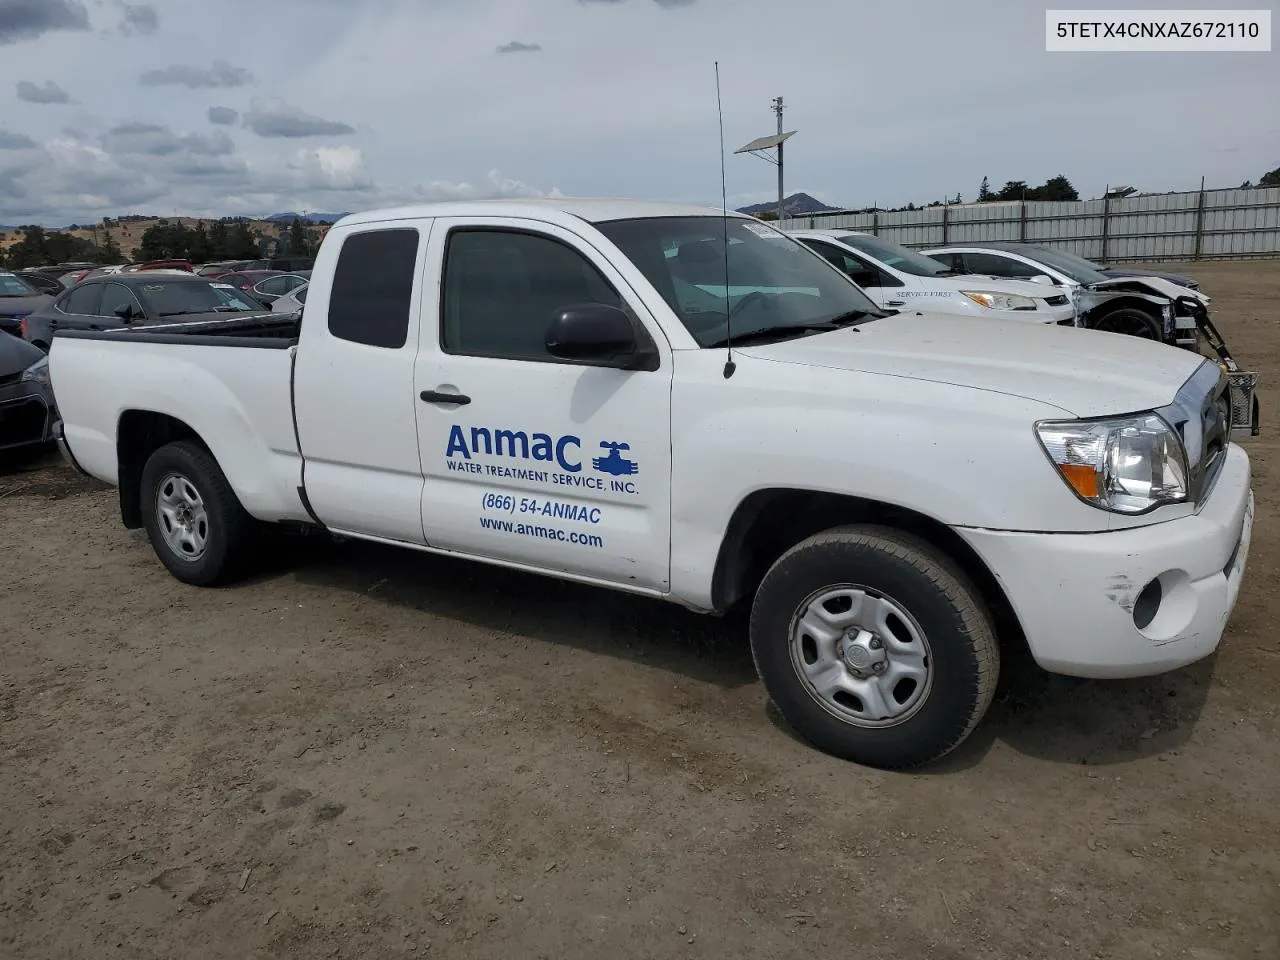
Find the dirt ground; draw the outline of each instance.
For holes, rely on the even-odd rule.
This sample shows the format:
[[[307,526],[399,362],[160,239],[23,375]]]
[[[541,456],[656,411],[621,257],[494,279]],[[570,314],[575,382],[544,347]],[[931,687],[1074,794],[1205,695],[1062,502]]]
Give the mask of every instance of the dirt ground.
[[[798,742],[767,708],[739,626],[652,602],[483,567],[356,544],[307,544],[251,582],[219,591],[184,587],[166,574],[142,536],[121,529],[113,494],[44,459],[0,475],[0,958],[22,958],[700,957],[1019,958],[1280,958],[1280,673],[1277,482],[1280,370],[1280,263],[1194,264],[1239,361],[1264,375],[1264,435],[1251,443],[1259,512],[1244,590],[1219,655],[1184,672],[1144,681],[1097,683],[1027,675],[958,752],[923,773],[884,774],[831,759]]]

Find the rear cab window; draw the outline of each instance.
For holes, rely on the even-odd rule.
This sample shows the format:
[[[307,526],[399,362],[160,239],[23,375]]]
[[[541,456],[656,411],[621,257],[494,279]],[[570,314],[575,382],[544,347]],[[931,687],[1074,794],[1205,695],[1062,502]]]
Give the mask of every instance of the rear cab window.
[[[407,339],[420,236],[416,228],[395,227],[370,229],[348,235],[343,240],[331,285],[328,309],[328,330],[335,338],[374,347],[397,349],[404,347]]]

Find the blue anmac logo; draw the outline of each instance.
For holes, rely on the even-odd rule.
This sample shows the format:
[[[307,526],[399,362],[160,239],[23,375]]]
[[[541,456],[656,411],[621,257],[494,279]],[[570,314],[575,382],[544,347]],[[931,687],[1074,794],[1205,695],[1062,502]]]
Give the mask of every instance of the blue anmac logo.
[[[613,476],[626,476],[638,474],[638,465],[633,461],[622,457],[619,451],[630,451],[630,444],[621,442],[602,442],[598,445],[603,449],[610,451],[606,456],[593,458],[592,463],[594,470]]]
[[[574,434],[555,436],[547,433],[480,427],[465,428],[456,424],[451,427],[446,448],[446,459],[453,462],[457,457],[467,462],[478,456],[534,461],[557,467],[566,473],[575,474],[582,471],[582,439]],[[591,458],[591,465],[594,472],[614,477],[633,476],[639,473],[638,462],[621,454],[630,450],[629,442],[603,441],[598,444],[603,455]]]

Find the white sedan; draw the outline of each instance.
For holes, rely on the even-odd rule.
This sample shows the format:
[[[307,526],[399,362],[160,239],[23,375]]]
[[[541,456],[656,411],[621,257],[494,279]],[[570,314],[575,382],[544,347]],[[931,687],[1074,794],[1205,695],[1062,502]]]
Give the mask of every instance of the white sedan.
[[[289,313],[296,313],[301,311],[306,300],[309,283],[304,283],[271,302],[270,307],[272,312]]]
[[[958,275],[937,261],[885,239],[860,232],[837,229],[785,231],[851,277],[880,307],[903,310],[917,309],[968,316],[1069,326],[1078,326],[1077,312],[1071,298],[1062,292],[1030,281],[997,279],[987,276]]]

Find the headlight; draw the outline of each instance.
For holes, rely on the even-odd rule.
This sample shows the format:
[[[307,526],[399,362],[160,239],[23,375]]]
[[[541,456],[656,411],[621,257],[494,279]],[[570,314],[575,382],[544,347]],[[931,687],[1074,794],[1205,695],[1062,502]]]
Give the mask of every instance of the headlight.
[[[1181,441],[1164,420],[1154,413],[1104,421],[1043,421],[1036,424],[1039,440],[1063,479],[1078,497],[1093,506],[1123,514],[1140,514],[1161,505],[1186,501],[1188,494],[1188,465]]]
[[[1035,299],[1026,296],[980,291],[960,291],[963,295],[982,306],[990,309],[1013,310],[1032,310],[1036,309]]]
[[[32,382],[50,385],[50,378],[48,357],[44,357],[25,370],[20,377],[20,382]]]

